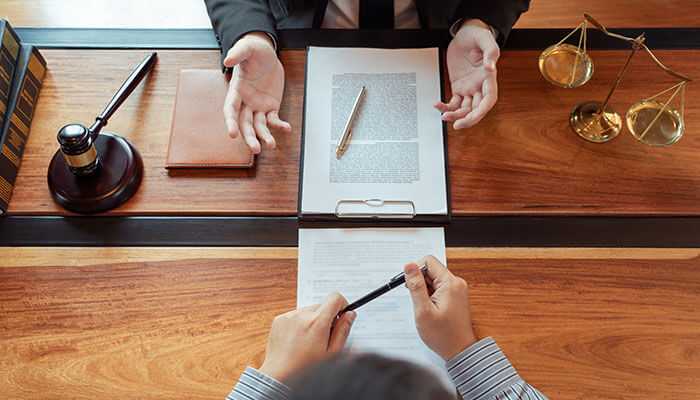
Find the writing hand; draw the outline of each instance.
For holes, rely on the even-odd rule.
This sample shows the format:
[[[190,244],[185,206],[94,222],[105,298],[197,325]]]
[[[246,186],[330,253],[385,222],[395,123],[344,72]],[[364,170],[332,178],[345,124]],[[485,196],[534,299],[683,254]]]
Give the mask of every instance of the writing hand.
[[[455,129],[462,129],[471,127],[480,122],[496,103],[498,97],[496,64],[500,55],[500,50],[490,29],[485,23],[479,20],[473,19],[465,22],[450,43],[447,52],[447,67],[453,95],[448,103],[438,102],[434,106],[443,113],[443,121],[452,122]]]
[[[276,55],[272,41],[267,34],[260,32],[253,32],[245,35],[229,50],[224,61],[225,67],[234,67],[223,109],[225,120],[229,135],[234,138],[242,134],[245,141],[255,155],[261,152],[260,140],[269,148],[276,148],[276,143],[270,129],[291,132],[291,125],[279,118],[279,110],[284,89],[284,69]]]
[[[424,260],[427,266],[427,277],[422,274],[417,264],[413,263],[408,264],[403,268],[406,275],[406,284],[411,294],[417,330],[425,344],[444,359],[449,360],[477,341],[473,331],[469,309],[468,292],[467,283],[462,279],[455,276],[434,257],[428,256]]]
[[[352,311],[344,313],[337,321],[336,316],[348,303],[346,299],[338,293],[330,295],[323,304],[318,304],[285,313],[276,317],[273,322],[268,340],[265,359],[259,370],[269,376],[281,381],[288,377],[295,372],[324,359],[335,353],[340,352],[344,347],[357,313]]]

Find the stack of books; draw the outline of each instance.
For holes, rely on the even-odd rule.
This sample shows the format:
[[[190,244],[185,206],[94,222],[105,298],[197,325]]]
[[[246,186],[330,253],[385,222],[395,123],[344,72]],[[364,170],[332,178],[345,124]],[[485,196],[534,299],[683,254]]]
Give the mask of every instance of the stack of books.
[[[31,45],[23,44],[18,36],[7,21],[0,19],[0,146],[0,215],[6,214],[26,143],[28,139],[32,119],[46,70],[46,62],[37,49]]]

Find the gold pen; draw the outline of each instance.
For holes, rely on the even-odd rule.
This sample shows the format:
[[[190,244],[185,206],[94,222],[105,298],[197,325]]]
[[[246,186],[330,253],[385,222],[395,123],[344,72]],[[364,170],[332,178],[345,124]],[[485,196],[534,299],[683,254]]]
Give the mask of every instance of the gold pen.
[[[351,111],[347,121],[346,122],[343,132],[337,144],[336,151],[336,158],[340,159],[346,150],[349,145],[352,134],[352,125],[355,118],[356,117],[359,104],[363,97],[365,93],[365,86],[362,86],[360,91],[355,100]]]

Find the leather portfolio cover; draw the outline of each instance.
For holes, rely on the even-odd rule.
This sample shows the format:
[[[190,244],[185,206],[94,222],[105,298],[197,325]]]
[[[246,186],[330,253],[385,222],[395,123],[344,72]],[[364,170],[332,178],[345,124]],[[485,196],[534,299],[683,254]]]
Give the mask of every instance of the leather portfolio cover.
[[[246,168],[254,165],[254,156],[241,136],[233,139],[228,135],[222,111],[228,85],[224,74],[219,70],[202,70],[190,69],[180,71],[166,163],[166,168]]]

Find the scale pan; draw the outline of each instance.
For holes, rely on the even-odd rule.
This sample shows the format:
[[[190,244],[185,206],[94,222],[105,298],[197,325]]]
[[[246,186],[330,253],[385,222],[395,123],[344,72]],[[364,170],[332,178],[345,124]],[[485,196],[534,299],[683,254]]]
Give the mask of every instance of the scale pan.
[[[547,81],[557,86],[565,88],[574,88],[582,86],[589,81],[593,74],[594,69],[592,61],[588,54],[578,47],[568,44],[560,44],[551,46],[544,50],[539,57],[539,68],[542,75]]]
[[[685,128],[683,119],[680,113],[675,109],[667,107],[664,110],[664,104],[653,100],[646,100],[635,104],[629,109],[626,115],[626,121],[628,128],[634,137],[645,144],[656,146],[665,146],[670,145],[678,141],[682,136]],[[660,111],[662,113],[656,118]]]

